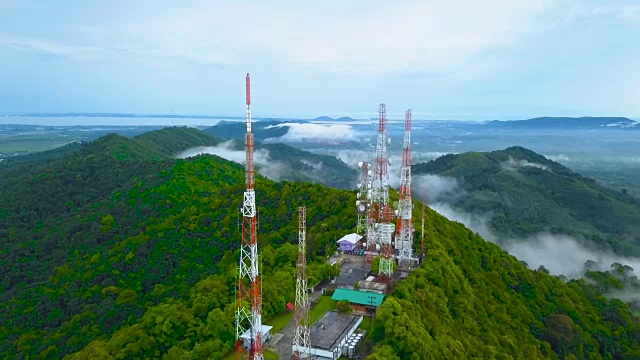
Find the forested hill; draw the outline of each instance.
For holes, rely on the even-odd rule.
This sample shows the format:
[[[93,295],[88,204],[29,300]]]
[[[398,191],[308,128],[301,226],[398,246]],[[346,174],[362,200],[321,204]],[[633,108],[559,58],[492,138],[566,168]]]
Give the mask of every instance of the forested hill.
[[[0,313],[0,358],[87,359],[136,358],[163,359],[219,359],[234,348],[234,281],[240,236],[237,220],[245,184],[242,166],[208,154],[178,161],[162,158],[137,142],[113,136],[91,145],[104,151],[65,160],[62,167],[42,168],[20,184],[29,189],[44,185],[49,192],[18,200],[25,209],[41,207],[52,199],[71,202],[35,216],[22,217],[12,213],[13,201],[0,203],[0,231],[10,248],[3,248],[3,265]],[[538,358],[631,359],[638,356],[640,324],[623,302],[605,299],[599,290],[581,281],[564,282],[543,272],[532,271],[495,245],[488,243],[460,224],[452,222],[430,210],[425,214],[428,252],[425,262],[388,296],[374,320],[371,335],[377,347],[371,359],[534,359]],[[355,193],[307,183],[273,182],[258,175],[256,189],[260,220],[258,234],[263,274],[263,318],[266,323],[294,299],[297,228],[296,206],[307,205],[307,236],[311,282],[330,277],[335,270],[323,261],[337,238],[355,229]],[[99,182],[96,173],[111,175],[117,173],[116,181]],[[81,157],[83,169],[75,167]],[[419,219],[419,205],[414,218]]]
[[[628,194],[603,187],[591,179],[575,173],[569,169],[534,152],[521,147],[511,147],[506,150],[482,153],[474,152],[453,155],[449,154],[427,163],[418,164],[413,167],[413,174],[434,174],[459,179],[458,196],[440,200],[449,202],[454,209],[490,217],[490,227],[499,234],[511,237],[523,237],[544,231],[571,235],[579,239],[583,238],[602,247],[623,255],[640,255],[640,200]]]
[[[254,145],[256,151],[262,150],[267,152],[271,161],[266,164],[260,163],[256,163],[257,170],[260,171],[262,166],[268,166],[273,170],[277,169],[280,171],[267,171],[264,173],[276,173],[278,180],[301,181],[309,181],[322,184],[339,189],[349,190],[355,188],[358,175],[357,170],[351,167],[342,161],[333,156],[313,153],[303,150],[281,143],[266,143],[255,140]],[[230,139],[231,147],[236,150],[243,151],[245,147],[244,141],[239,139]]]
[[[58,266],[73,249],[67,244],[75,242],[88,243],[100,242],[104,239],[96,225],[90,235],[77,231],[77,224],[67,219],[75,213],[81,213],[94,206],[106,206],[101,202],[124,188],[129,188],[135,184],[150,186],[159,183],[158,171],[171,168],[175,162],[167,154],[165,149],[182,150],[193,146],[218,144],[220,140],[196,129],[173,128],[152,132],[130,139],[114,134],[108,135],[91,142],[70,145],[66,148],[52,150],[39,154],[25,155],[29,160],[23,161],[20,156],[6,160],[6,167],[0,168],[0,240],[0,261],[3,265],[1,285],[0,300],[5,300],[12,292],[52,275],[52,267],[46,268],[46,264]],[[31,247],[37,246],[37,251]]]

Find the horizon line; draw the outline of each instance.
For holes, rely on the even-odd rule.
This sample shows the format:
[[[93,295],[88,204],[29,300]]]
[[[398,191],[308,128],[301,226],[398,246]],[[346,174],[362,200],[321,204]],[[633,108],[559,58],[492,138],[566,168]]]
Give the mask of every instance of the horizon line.
[[[189,114],[173,114],[151,113],[87,112],[19,112],[15,113],[0,113],[0,117],[47,117],[64,118],[83,117],[106,118],[110,117],[119,118],[140,118],[179,119],[198,119],[229,120],[237,120],[241,121],[246,120],[244,116],[207,115]],[[635,121],[639,121],[639,118],[624,116],[593,116],[589,115],[575,116],[559,116],[547,115],[505,120],[500,120],[495,117],[478,120],[425,118],[418,118],[413,121],[448,121],[471,122],[506,121],[521,121],[542,118],[572,118],[576,119],[585,118],[624,118]],[[256,120],[321,120],[325,118],[333,120],[345,119],[356,120],[378,120],[373,112],[371,117],[357,118],[349,116],[344,116],[334,117],[326,115],[322,115],[313,117],[269,116],[258,116],[253,118]]]

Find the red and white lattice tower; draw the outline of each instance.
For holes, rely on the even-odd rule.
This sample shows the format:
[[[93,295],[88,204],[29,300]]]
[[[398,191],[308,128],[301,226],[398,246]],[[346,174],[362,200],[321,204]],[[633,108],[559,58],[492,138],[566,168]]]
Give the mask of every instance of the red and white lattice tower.
[[[296,296],[295,303],[295,316],[294,320],[295,324],[293,343],[292,347],[293,359],[311,359],[310,334],[310,310],[309,298],[307,289],[306,258],[306,207],[299,207],[299,255],[297,265]]]
[[[261,311],[262,307],[261,282],[258,264],[257,234],[256,223],[256,208],[254,182],[253,137],[251,126],[251,110],[250,77],[247,73],[246,80],[246,125],[247,129],[246,140],[246,167],[245,171],[246,179],[246,189],[244,193],[242,212],[242,237],[240,249],[239,272],[237,295],[236,326],[236,358],[246,358],[246,351],[243,345],[244,340],[248,341],[248,360],[263,360],[262,326]]]
[[[421,225],[422,229],[421,234],[421,256],[424,260],[426,253],[424,241],[424,237],[425,217],[425,211],[427,199],[426,189],[425,191],[424,198],[422,209],[422,221]]]
[[[389,164],[388,151],[388,147],[390,140],[387,136],[386,125],[387,121],[386,116],[386,108],[385,104],[380,104],[379,111],[379,123],[376,150],[376,158],[371,183],[371,199],[369,213],[369,222],[367,234],[367,256],[369,259],[380,249],[382,256],[380,262],[379,274],[384,276],[391,277],[393,270],[393,252],[392,239],[395,226],[392,221],[393,213],[389,203],[389,183],[388,168]]]
[[[398,251],[398,257],[399,263],[404,263],[416,260],[413,256],[413,235],[412,213],[413,207],[412,203],[411,180],[411,132],[412,110],[410,109],[406,111],[402,162],[400,173],[400,187],[398,209],[398,221],[399,227],[395,243],[396,250]]]
[[[368,215],[367,211],[368,207],[371,187],[369,181],[370,171],[368,162],[359,162],[358,166],[361,170],[361,179],[358,185],[358,194],[356,204],[356,208],[358,220],[357,225],[357,233],[362,236],[365,236],[367,231]]]

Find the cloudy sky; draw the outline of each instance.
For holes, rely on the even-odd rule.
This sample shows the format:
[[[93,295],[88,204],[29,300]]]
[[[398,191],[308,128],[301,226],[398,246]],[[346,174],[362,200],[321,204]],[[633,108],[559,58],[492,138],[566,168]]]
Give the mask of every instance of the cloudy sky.
[[[451,1],[363,1],[329,0],[316,2],[286,1],[126,1],[68,0],[64,1],[0,0],[0,113],[25,112],[123,112],[201,114],[243,116],[243,84],[245,72],[252,72],[254,116],[290,116],[313,117],[321,115],[366,117],[374,115],[379,101],[384,100],[391,116],[399,115],[411,105],[416,118],[449,119],[509,119],[548,115],[618,115],[640,118],[640,3],[636,1],[519,0]]]

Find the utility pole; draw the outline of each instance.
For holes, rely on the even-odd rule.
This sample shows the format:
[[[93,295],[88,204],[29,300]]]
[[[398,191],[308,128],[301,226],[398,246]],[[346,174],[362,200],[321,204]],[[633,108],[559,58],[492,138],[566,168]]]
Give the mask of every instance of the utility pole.
[[[368,310],[369,314],[370,325],[371,327],[371,323],[373,314],[374,307],[373,305],[374,303],[375,297],[370,295],[369,297],[368,295],[369,312]]]

